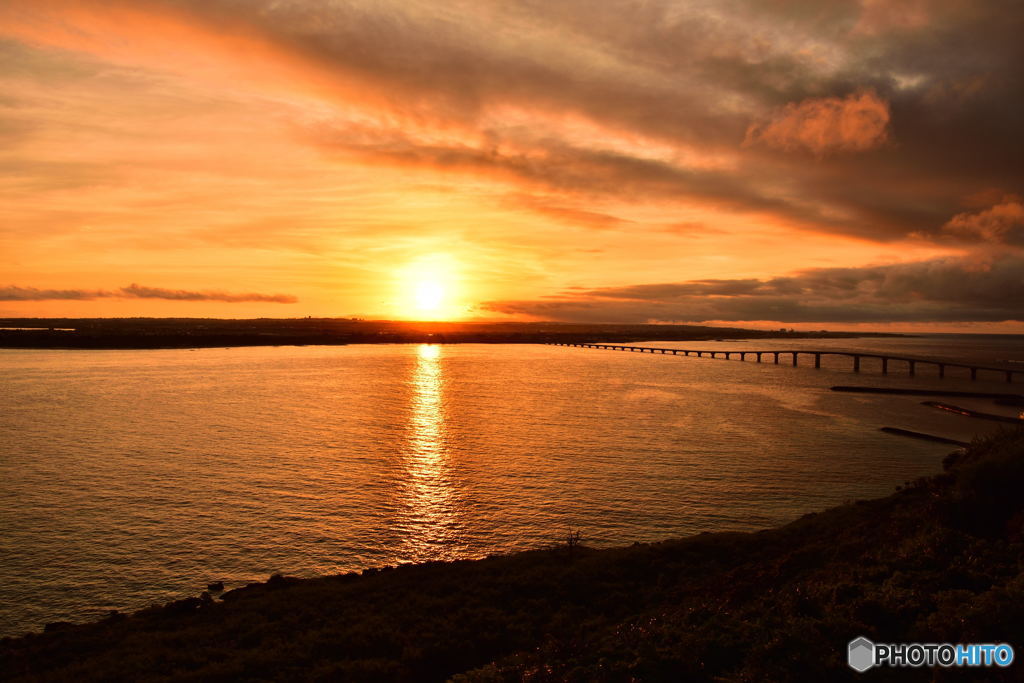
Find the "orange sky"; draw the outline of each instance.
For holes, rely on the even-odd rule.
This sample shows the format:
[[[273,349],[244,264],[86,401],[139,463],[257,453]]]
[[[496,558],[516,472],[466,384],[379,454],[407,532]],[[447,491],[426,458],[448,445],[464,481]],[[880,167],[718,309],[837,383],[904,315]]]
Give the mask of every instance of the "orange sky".
[[[669,2],[396,1],[6,0],[0,6],[0,316],[358,316],[380,318],[506,318],[620,322],[680,321],[778,326],[1024,332],[1024,171],[1020,122],[1024,109],[1020,40],[1024,11],[1006,3],[957,0],[824,0]]]

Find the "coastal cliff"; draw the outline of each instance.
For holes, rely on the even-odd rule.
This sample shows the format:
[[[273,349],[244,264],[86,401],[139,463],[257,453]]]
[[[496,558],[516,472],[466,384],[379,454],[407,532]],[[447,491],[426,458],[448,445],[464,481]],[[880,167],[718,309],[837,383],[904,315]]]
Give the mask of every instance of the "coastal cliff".
[[[226,593],[219,600],[199,596],[86,625],[51,624],[45,632],[0,641],[0,675],[7,680],[57,681],[236,680],[510,681],[523,680],[857,680],[859,676],[846,666],[846,643],[859,635],[883,642],[1024,642],[1024,431],[983,439],[945,458],[943,473],[908,484],[886,498],[852,503],[801,518],[782,527],[751,533],[718,533],[601,551],[574,544],[482,560],[402,566],[307,580],[279,577]],[[963,671],[928,667],[917,669],[878,669],[869,674],[879,680],[951,680]],[[987,680],[1019,680],[1022,663],[983,672]]]

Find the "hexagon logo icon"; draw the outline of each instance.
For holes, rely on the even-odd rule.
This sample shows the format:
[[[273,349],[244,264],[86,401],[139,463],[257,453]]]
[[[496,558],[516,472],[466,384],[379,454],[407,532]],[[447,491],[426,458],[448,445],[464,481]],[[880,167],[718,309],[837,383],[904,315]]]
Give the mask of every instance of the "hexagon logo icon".
[[[859,637],[849,642],[848,647],[848,663],[851,668],[858,672],[863,672],[871,668],[874,664],[874,643],[863,637]]]

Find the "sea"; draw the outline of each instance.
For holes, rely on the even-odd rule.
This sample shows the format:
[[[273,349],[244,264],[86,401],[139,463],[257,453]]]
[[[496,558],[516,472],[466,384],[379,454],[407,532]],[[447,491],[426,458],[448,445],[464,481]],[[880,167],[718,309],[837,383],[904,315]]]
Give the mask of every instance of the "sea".
[[[789,357],[731,360],[526,344],[380,345],[143,350],[0,350],[0,636],[40,630],[49,621],[81,622],[190,596],[221,580],[228,589],[277,574],[310,577],[403,563],[472,558],[556,545],[578,530],[584,545],[608,547],[724,530],[752,531],[849,501],[884,496],[910,480],[937,473],[954,446],[880,432],[891,426],[966,441],[1003,428],[999,424],[921,405],[927,397],[833,392],[834,384],[1024,393],[1024,377],[1009,385],[1001,373],[982,373],[976,381],[954,368],[941,380],[933,367],[919,366],[913,377],[895,360],[883,376],[876,360],[865,360],[855,374],[850,357],[826,356],[818,370],[805,355],[794,368]],[[1024,370],[1024,336],[929,335],[891,338],[735,340],[644,343],[659,348],[714,350],[834,350],[946,359]],[[1012,417],[1022,410],[978,398],[939,399],[970,409]]]

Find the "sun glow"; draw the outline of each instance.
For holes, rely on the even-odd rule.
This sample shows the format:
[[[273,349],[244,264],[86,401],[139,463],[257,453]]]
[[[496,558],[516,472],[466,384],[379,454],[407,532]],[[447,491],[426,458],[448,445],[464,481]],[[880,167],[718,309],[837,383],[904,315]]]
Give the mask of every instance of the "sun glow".
[[[460,319],[463,315],[465,306],[461,300],[461,293],[459,283],[458,265],[450,256],[443,254],[434,254],[417,259],[404,267],[398,274],[398,284],[397,311],[402,318],[425,320]]]
[[[443,285],[437,281],[427,280],[416,284],[415,299],[417,308],[422,311],[429,312],[433,312],[440,308],[444,300],[445,292]]]

